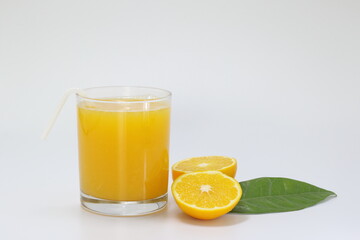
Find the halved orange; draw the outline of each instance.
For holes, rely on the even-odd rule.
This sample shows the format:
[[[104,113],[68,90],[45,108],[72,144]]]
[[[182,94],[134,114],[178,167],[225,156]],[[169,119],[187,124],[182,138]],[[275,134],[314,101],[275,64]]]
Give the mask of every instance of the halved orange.
[[[175,200],[178,206],[187,214],[195,218],[202,219],[213,219],[221,216],[227,213],[233,209],[239,201],[242,195],[242,190],[240,184],[234,179],[218,171],[203,171],[201,172],[196,172],[184,174],[177,178],[173,183],[171,189]]]
[[[235,158],[228,157],[224,156],[204,156],[202,157],[194,157],[183,160],[176,163],[172,166],[172,174],[173,180],[185,173],[189,173],[199,171],[203,171],[216,170],[221,172],[229,176],[234,178],[236,173],[237,166],[237,162]]]

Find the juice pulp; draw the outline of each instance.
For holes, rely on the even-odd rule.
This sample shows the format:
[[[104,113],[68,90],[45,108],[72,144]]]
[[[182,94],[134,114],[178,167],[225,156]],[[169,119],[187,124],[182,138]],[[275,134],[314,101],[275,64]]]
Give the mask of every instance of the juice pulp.
[[[109,99],[108,102],[91,102],[83,101],[78,103],[78,130],[79,152],[80,182],[81,191],[86,194],[97,198],[118,201],[136,201],[156,198],[167,193],[168,177],[169,134],[170,120],[170,110],[169,103],[159,102],[151,102],[145,103],[138,100],[129,100],[118,102],[114,99]]]

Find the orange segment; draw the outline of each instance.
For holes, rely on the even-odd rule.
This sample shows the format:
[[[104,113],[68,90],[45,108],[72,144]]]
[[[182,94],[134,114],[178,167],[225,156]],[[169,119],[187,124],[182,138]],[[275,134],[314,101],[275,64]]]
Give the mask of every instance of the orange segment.
[[[221,216],[227,213],[233,209],[239,201],[242,195],[242,190],[239,183],[234,179],[218,171],[204,171],[200,172],[195,172],[182,175],[175,180],[172,185],[172,193],[177,204],[185,213],[195,218],[202,219],[213,219]]]
[[[199,171],[204,171],[215,170],[220,171],[225,174],[231,177],[235,177],[237,167],[237,163],[235,158],[228,157],[222,156],[205,156],[203,157],[194,157],[183,160],[176,163],[172,166],[172,174],[173,180],[185,173],[189,173]]]

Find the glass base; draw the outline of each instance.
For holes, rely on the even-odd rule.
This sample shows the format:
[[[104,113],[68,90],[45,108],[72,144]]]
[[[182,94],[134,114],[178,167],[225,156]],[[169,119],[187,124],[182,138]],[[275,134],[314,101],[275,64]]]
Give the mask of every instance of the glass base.
[[[89,211],[95,213],[103,215],[114,216],[138,216],[145,215],[157,212],[163,209],[167,204],[167,193],[157,198],[147,200],[139,201],[115,201],[96,198],[88,195],[81,192],[81,203],[84,208]]]

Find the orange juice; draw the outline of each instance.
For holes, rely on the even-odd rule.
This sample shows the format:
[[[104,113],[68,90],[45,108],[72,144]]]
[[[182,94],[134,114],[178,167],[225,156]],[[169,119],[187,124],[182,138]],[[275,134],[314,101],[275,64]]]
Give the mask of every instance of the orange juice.
[[[98,99],[102,101],[87,102],[83,101],[78,103],[78,130],[80,177],[80,186],[83,193],[97,198],[116,201],[138,201],[156,198],[167,193],[168,173],[169,138],[170,116],[170,107],[168,103],[160,102],[144,102],[140,99]]]

